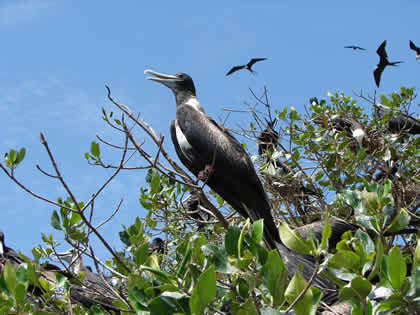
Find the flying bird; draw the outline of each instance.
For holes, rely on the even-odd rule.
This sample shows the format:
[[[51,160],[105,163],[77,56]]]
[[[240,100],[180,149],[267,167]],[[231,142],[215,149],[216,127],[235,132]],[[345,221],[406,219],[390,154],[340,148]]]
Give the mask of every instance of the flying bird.
[[[235,66],[225,75],[227,76],[237,71],[242,69],[246,69],[250,71],[252,73],[256,73],[254,72],[256,71],[252,70],[252,66],[257,62],[262,61],[268,59],[266,58],[254,58],[250,60],[246,65]]]
[[[359,46],[349,45],[351,46],[344,46],[344,48],[347,48],[355,50],[366,50],[366,49]]]
[[[314,269],[314,262],[312,257],[296,253],[287,248],[280,240],[279,232],[273,219],[269,202],[260,180],[248,155],[241,144],[224,128],[220,126],[209,116],[205,113],[197,98],[194,83],[190,76],[184,73],[178,73],[174,75],[161,74],[150,70],[145,70],[145,74],[154,76],[145,78],[158,82],[171,89],[175,96],[177,107],[176,120],[171,122],[170,130],[176,153],[183,164],[197,177],[206,169],[210,170],[208,176],[205,180],[207,185],[216,192],[241,215],[254,221],[264,218],[264,239],[269,249],[277,249],[287,267],[288,274],[291,278],[302,267],[305,278],[310,279]],[[332,289],[326,292],[324,300],[328,302],[336,297],[336,287],[330,280],[317,276],[314,281],[316,287]]]
[[[400,63],[402,63],[402,61],[394,62],[390,62],[389,63],[387,54],[385,50],[386,43],[386,39],[378,48],[377,51],[376,51],[380,58],[380,60],[375,70],[374,71],[374,77],[377,87],[379,87],[380,83],[381,75],[384,70],[386,66],[395,66]]]
[[[411,49],[415,51],[416,51],[416,59],[420,59],[420,48],[418,47],[410,40],[410,44],[409,44]]]

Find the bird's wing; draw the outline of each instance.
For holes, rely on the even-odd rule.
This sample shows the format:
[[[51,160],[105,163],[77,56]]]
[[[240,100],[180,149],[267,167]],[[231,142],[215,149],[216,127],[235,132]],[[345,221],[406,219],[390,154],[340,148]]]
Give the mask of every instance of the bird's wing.
[[[232,74],[232,73],[245,68],[245,66],[243,65],[239,66],[235,66],[225,75],[227,76],[231,74]]]
[[[355,48],[355,46],[344,46],[344,48],[356,49]]]
[[[254,58],[250,60],[248,64],[248,67],[250,67],[257,62],[262,61],[268,59],[266,58]]]
[[[419,49],[410,39],[410,48],[415,51],[418,52],[420,51],[420,47]]]
[[[385,67],[386,66],[378,65],[376,69],[374,71],[374,76],[375,82],[377,86],[378,88],[380,84],[381,75]]]
[[[378,47],[377,51],[376,51],[378,55],[382,58],[386,58],[388,57],[386,52],[385,49],[386,44],[386,40]]]
[[[356,47],[360,50],[365,50],[367,49],[360,47]]]

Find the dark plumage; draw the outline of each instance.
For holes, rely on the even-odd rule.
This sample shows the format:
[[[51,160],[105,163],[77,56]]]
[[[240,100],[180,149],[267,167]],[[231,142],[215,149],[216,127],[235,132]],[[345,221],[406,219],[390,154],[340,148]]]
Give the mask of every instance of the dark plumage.
[[[161,238],[157,237],[156,239],[155,237],[149,245],[149,255],[153,253],[154,252],[158,252],[156,253],[163,254],[165,251],[165,243]]]
[[[311,97],[309,101],[310,105],[319,105],[319,101],[318,101],[317,97]]]
[[[274,130],[275,124],[276,124],[276,120],[271,120],[273,121],[265,121],[267,122],[267,126],[265,130],[263,130],[257,138],[258,150],[258,155],[262,155],[268,151],[274,151],[277,145],[277,144],[279,137],[278,132]]]
[[[262,61],[268,59],[266,58],[253,58],[247,63],[249,64],[244,65],[236,66],[231,69],[226,75],[227,76],[237,71],[242,69],[246,69],[250,71],[252,73],[256,72],[252,70],[252,66],[257,62]]]
[[[296,253],[290,250],[281,242],[278,230],[274,222],[268,200],[262,185],[257,175],[252,162],[240,143],[227,131],[206,114],[196,98],[195,88],[191,77],[183,73],[178,73],[174,75],[167,75],[154,72],[150,70],[144,71],[154,76],[147,79],[161,83],[171,89],[175,96],[177,105],[176,120],[171,122],[171,135],[177,155],[183,164],[197,177],[206,169],[210,170],[206,179],[207,185],[215,191],[241,215],[255,221],[259,219],[264,219],[264,239],[269,249],[277,249],[287,267],[288,275],[292,276],[303,267],[303,274],[307,280],[311,277],[314,267],[313,257]],[[317,276],[314,281],[314,285],[322,289],[324,293],[324,301],[330,302],[336,299],[336,286],[329,280]]]
[[[376,51],[380,58],[380,60],[375,70],[374,71],[374,77],[377,87],[379,87],[381,78],[381,75],[384,70],[386,66],[395,66],[400,63],[402,63],[402,61],[394,62],[390,62],[389,63],[387,54],[385,50],[386,43],[386,39],[378,48],[377,51]]]
[[[344,48],[347,48],[355,50],[366,50],[366,49],[359,46],[349,45],[351,46],[344,46]]]
[[[416,59],[420,59],[420,47],[418,47],[410,40],[409,44],[410,48],[416,52]]]
[[[397,110],[392,111],[397,114],[390,118],[387,123],[387,128],[390,132],[395,133],[402,132],[406,132],[409,134],[415,135],[420,134],[420,121],[417,119],[407,114]],[[374,105],[374,114],[377,119],[381,120],[390,113],[391,109],[379,103]]]

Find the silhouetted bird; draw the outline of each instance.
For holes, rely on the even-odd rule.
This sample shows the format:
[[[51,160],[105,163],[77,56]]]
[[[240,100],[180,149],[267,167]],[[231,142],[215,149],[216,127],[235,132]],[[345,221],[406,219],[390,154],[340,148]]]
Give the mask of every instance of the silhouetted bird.
[[[387,123],[387,129],[392,132],[395,133],[404,131],[410,134],[415,135],[420,134],[420,121],[407,114],[395,109],[392,111],[397,114],[396,116],[389,119]],[[374,105],[374,114],[376,118],[380,120],[384,118],[391,110],[391,109],[381,104],[378,103]]]
[[[366,50],[366,49],[359,46],[349,45],[351,46],[344,46],[344,48],[347,48],[355,50]]]
[[[410,48],[416,52],[416,59],[420,59],[420,48],[418,47],[410,40]]]
[[[274,127],[277,121],[276,120],[268,121],[266,119],[267,125],[267,126],[265,130],[263,130],[257,138],[258,150],[258,155],[262,155],[268,151],[274,151],[277,145],[277,144],[279,137],[278,132],[274,130]]]
[[[157,237],[156,239],[155,237],[149,245],[149,255],[150,255],[154,252],[156,252],[162,254],[165,252],[165,243],[161,238]]]
[[[262,61],[268,59],[266,58],[253,58],[247,63],[249,64],[238,66],[233,67],[226,75],[227,76],[237,71],[242,69],[246,69],[250,71],[252,73],[256,72],[252,70],[252,66],[257,62]]]
[[[385,50],[386,43],[386,39],[378,48],[377,51],[376,51],[380,58],[380,60],[375,70],[374,71],[374,77],[377,87],[379,87],[380,83],[381,75],[384,70],[386,66],[395,66],[400,63],[402,63],[402,61],[394,62],[390,62],[389,63],[387,54]]]
[[[311,98],[310,98],[309,102],[312,106],[317,105],[319,105],[319,101],[318,101],[317,97],[313,97]]]

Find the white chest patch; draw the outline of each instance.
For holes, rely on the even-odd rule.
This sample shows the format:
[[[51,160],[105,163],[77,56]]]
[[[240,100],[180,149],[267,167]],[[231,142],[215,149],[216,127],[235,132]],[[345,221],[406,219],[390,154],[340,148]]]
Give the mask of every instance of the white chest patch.
[[[182,132],[179,126],[177,121],[175,121],[175,125],[176,135],[177,140],[180,147],[184,153],[184,154],[188,151],[192,149],[192,147],[185,136]]]
[[[190,98],[183,104],[188,105],[199,111],[204,112],[202,107],[201,106],[196,97],[192,97]]]

